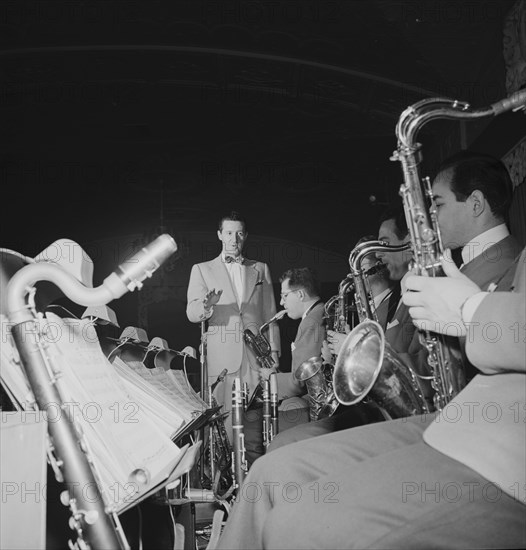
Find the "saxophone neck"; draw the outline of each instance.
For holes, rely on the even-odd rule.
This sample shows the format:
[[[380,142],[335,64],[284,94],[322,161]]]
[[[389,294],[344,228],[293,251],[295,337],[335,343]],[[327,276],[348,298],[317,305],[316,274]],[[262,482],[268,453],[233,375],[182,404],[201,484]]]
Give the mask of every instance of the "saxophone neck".
[[[281,310],[275,314],[270,320],[265,323],[260,327],[259,332],[261,333],[273,323],[278,321],[284,317],[286,313],[286,310]]]

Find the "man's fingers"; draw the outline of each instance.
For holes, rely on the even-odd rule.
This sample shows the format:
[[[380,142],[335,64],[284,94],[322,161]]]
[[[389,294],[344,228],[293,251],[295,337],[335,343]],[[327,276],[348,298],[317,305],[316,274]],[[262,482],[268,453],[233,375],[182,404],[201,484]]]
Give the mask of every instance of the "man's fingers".
[[[423,298],[420,292],[405,292],[402,296],[402,300],[405,305],[409,307],[414,306],[419,306],[423,305]]]
[[[409,309],[409,313],[414,321],[430,321],[433,317],[427,309],[423,307],[410,307]]]
[[[416,291],[420,291],[426,288],[430,280],[429,278],[421,276],[412,275],[407,278],[405,282],[406,290]]]

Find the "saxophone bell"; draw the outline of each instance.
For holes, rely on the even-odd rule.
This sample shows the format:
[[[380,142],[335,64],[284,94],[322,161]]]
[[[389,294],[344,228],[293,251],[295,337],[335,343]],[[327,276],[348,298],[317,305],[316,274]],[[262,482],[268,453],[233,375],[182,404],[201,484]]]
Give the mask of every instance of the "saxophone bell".
[[[300,382],[304,383],[307,389],[307,399],[309,403],[309,414],[311,421],[314,421],[329,417],[333,414],[339,405],[333,391],[329,375],[331,369],[324,365],[322,357],[312,357],[305,361],[298,367],[294,373],[294,377]]]
[[[409,243],[399,246],[390,246],[381,241],[366,241],[356,246],[350,253],[349,262],[355,283],[355,303],[360,322],[347,336],[338,355],[333,373],[333,389],[337,400],[344,405],[356,404],[368,396],[392,419],[430,412],[418,378],[409,365],[405,364],[385,340],[384,332],[378,322],[366,274],[370,272],[361,268],[363,259],[374,252],[400,252],[411,248]]]
[[[349,333],[341,348],[334,370],[333,386],[336,399],[344,405],[352,405],[362,401],[367,395],[392,418],[400,418],[430,412],[421,390],[417,377],[410,368],[405,365],[386,341],[382,327],[374,320],[365,320]]]

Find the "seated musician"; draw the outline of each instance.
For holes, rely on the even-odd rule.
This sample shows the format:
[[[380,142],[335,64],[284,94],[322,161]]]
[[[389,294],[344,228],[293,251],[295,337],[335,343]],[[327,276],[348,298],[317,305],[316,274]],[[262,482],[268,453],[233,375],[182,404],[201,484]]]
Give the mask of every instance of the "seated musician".
[[[448,278],[408,277],[404,303],[421,328],[444,331],[463,329],[467,357],[483,373],[474,378],[438,416],[434,413],[373,424],[302,441],[277,450],[258,460],[249,474],[219,542],[218,548],[328,548],[524,548],[526,544],[526,471],[526,441],[525,420],[526,358],[523,328],[526,324],[526,253],[525,249],[520,259],[508,269],[498,288],[501,292],[485,293],[457,269],[451,261],[442,261]],[[499,338],[487,338],[487,323],[501,327]],[[513,327],[521,327],[519,339]]]
[[[278,399],[280,403],[278,414],[279,432],[285,432],[294,427],[309,422],[309,404],[302,396],[306,394],[305,385],[297,380],[294,375],[300,365],[308,359],[320,356],[322,347],[325,337],[325,331],[323,315],[324,311],[324,305],[319,295],[319,285],[315,273],[307,267],[289,269],[280,277],[281,287],[281,298],[280,302],[291,319],[301,319],[295,338],[291,345],[291,365],[290,372],[277,372]],[[255,431],[261,432],[261,420],[249,410],[245,415],[244,429],[245,433],[245,439],[256,440]],[[266,452],[262,447],[260,454]]]
[[[281,289],[281,304],[291,319],[301,319],[295,338],[291,345],[291,373],[278,373],[278,398],[282,402],[280,406],[280,431],[284,431],[291,426],[309,421],[306,401],[298,397],[306,393],[305,385],[298,381],[294,376],[301,364],[311,358],[320,356],[322,345],[326,336],[323,316],[324,312],[324,304],[320,297],[319,283],[314,272],[307,267],[289,269],[280,277]],[[300,410],[299,417],[296,409]]]
[[[386,332],[386,338],[397,351],[407,351],[415,330],[405,307],[399,307],[400,297],[400,280],[406,274],[411,256],[409,251],[385,252],[377,254],[388,270],[377,273],[369,278],[371,291],[378,309],[379,319],[383,329],[390,321],[394,327]],[[278,435],[272,442],[269,448],[270,451],[297,441],[385,419],[384,413],[372,402],[345,407],[340,406],[333,416],[299,426]],[[403,209],[399,207],[388,210],[382,218],[378,239],[392,246],[401,245],[408,241],[409,237]],[[328,346],[330,354],[337,355],[347,334],[330,330],[327,334]],[[367,255],[363,263],[364,270],[374,266],[373,259]],[[331,361],[330,355],[325,355],[326,360]],[[374,240],[373,236],[367,240]],[[357,244],[362,243],[362,238]]]
[[[493,289],[505,277],[509,277],[508,269],[520,251],[518,243],[509,232],[505,223],[512,196],[512,184],[508,173],[502,162],[488,155],[470,152],[463,152],[444,161],[433,183],[432,189],[436,201],[438,222],[444,244],[454,248],[462,248],[462,262],[461,271],[484,290]],[[420,343],[419,336],[410,320],[408,308],[404,304],[400,304],[387,328],[385,335],[386,339],[404,362],[422,375],[429,375],[427,352]],[[274,440],[270,449],[302,439],[353,426],[356,415],[350,412],[345,416],[298,428]],[[403,244],[409,237],[402,211],[381,222],[378,239],[393,245]],[[405,281],[410,254],[383,252],[376,255],[387,265],[391,279]],[[479,371],[461,354],[467,379],[471,378]],[[433,391],[429,383],[421,383],[428,406],[433,407]],[[332,339],[329,345],[334,353],[338,352],[344,338],[330,335]],[[373,418],[365,418],[366,422],[373,422]]]

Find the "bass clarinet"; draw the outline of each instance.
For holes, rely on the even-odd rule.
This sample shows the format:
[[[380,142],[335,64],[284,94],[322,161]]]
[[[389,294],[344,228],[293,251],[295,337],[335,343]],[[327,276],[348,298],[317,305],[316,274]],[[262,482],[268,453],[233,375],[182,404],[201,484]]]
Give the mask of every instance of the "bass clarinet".
[[[61,501],[70,508],[71,514],[70,526],[77,531],[77,541],[69,546],[78,549],[92,548],[116,549],[129,547],[124,535],[120,530],[115,512],[107,512],[88,456],[85,443],[79,432],[69,408],[64,405],[58,377],[47,355],[36,314],[28,303],[28,295],[32,295],[36,282],[45,281],[53,283],[71,300],[83,306],[101,306],[121,297],[127,292],[142,287],[142,282],[154,272],[178,247],[171,236],[164,234],[121,265],[96,288],[87,288],[74,277],[57,265],[46,262],[30,264],[19,271],[12,277],[7,288],[7,299],[8,317],[13,324],[12,333],[19,352],[23,367],[40,410],[46,410],[51,404],[60,406],[62,412],[57,421],[48,423],[50,452],[59,481],[65,480],[67,488],[61,495]],[[84,490],[87,486],[94,492],[87,498]]]

